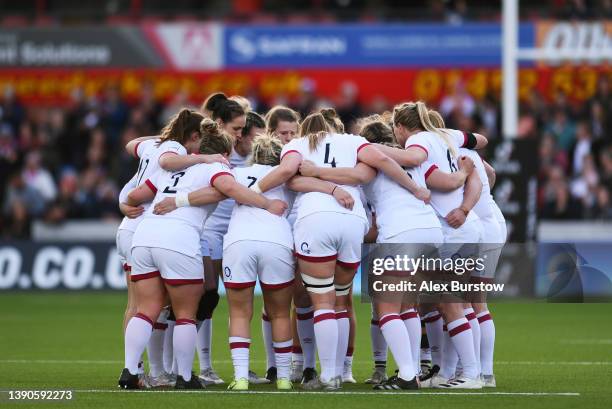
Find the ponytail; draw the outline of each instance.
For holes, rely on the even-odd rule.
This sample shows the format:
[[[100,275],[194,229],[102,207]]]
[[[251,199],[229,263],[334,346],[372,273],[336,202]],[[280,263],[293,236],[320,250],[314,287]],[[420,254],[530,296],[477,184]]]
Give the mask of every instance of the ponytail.
[[[256,136],[253,142],[252,149],[251,163],[255,164],[275,166],[280,164],[280,157],[283,146],[279,139],[268,134],[263,134]]]
[[[301,122],[300,137],[307,137],[309,141],[310,152],[316,150],[319,143],[327,134],[333,133],[333,130],[325,119],[321,113],[316,112],[309,115]]]
[[[434,110],[430,109],[428,112],[428,114],[430,121],[436,128],[441,129],[442,129],[446,128],[444,120],[441,114],[438,112]]]
[[[229,155],[231,153],[233,146],[233,140],[227,133],[223,132],[217,122],[209,118],[204,118],[200,124],[200,131],[202,138],[199,150],[201,154],[225,154]]]
[[[338,133],[342,134],[345,130],[344,125],[338,116],[336,110],[333,108],[323,108],[318,111],[323,117],[330,127]]]
[[[162,129],[159,144],[169,141],[175,141],[184,145],[194,132],[200,132],[200,122],[205,118],[201,113],[185,108],[183,108],[171,118],[167,125]]]
[[[224,123],[231,122],[234,118],[245,115],[246,111],[239,103],[232,99],[227,98],[226,94],[220,93],[216,93],[209,96],[204,102],[201,108],[201,111],[214,120],[220,119]]]
[[[405,103],[395,106],[393,112],[393,121],[394,125],[401,125],[410,131],[421,130],[431,132],[436,134],[444,141],[452,155],[455,159],[458,155],[456,147],[451,141],[449,135],[441,129],[438,129],[432,122],[429,115],[429,110],[423,102],[419,101],[415,103],[413,102]]]

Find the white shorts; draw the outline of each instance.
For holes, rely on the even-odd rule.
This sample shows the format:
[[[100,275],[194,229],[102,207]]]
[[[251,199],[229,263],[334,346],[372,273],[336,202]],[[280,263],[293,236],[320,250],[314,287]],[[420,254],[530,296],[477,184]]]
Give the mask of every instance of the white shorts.
[[[444,245],[440,247],[440,255],[444,258],[448,258],[457,255],[464,257],[474,256],[478,254],[479,250],[479,243],[481,243],[482,231],[478,218],[468,219],[463,225],[456,229],[450,226],[443,218],[439,218],[442,226],[442,231],[444,238]]]
[[[121,263],[125,272],[130,272],[132,265],[132,258],[131,254],[132,240],[134,232],[130,230],[121,229],[117,231],[116,240],[117,253],[118,253]]]
[[[258,276],[262,289],[278,289],[292,285],[294,280],[295,260],[291,249],[275,243],[259,241],[243,240],[231,244],[223,252],[223,279],[225,287],[238,289],[255,286]]]
[[[218,260],[222,259],[223,255],[223,237],[225,233],[220,232],[211,230],[207,230],[205,229],[201,239],[201,245],[203,241],[208,243],[209,250],[207,255],[211,255],[210,256],[212,260]],[[205,253],[202,253],[204,257]]]
[[[311,214],[296,221],[294,228],[294,244],[297,257],[306,261],[315,262],[321,262],[335,260],[341,265],[358,268],[361,258],[361,247],[364,235],[367,231],[367,223],[363,218],[350,214],[330,212],[320,212]]]
[[[475,270],[472,274],[472,276],[491,280],[494,278],[497,266],[506,238],[505,233],[494,215],[488,216],[490,217],[480,219],[480,222],[483,233],[483,239],[480,248],[480,257],[482,257],[484,262],[484,270]]]
[[[132,254],[133,263],[131,275],[131,280],[134,281],[156,277],[161,277],[165,283],[170,285],[197,284],[204,282],[204,269],[201,257],[193,257],[174,251],[162,248],[148,247],[133,247]]]
[[[440,244],[444,243],[444,237],[441,228],[437,227],[431,228],[422,228],[407,230],[385,239],[378,242],[383,243],[411,243],[434,244]]]

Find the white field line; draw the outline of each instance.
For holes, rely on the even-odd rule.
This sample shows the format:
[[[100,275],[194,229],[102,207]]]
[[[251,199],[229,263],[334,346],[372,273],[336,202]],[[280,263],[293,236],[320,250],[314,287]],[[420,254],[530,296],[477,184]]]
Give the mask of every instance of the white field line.
[[[25,364],[66,364],[89,365],[114,365],[123,363],[123,360],[43,360],[15,359],[1,359],[0,363]],[[577,366],[598,365],[603,366],[612,365],[612,361],[495,361],[494,364],[501,365],[558,365]],[[226,364],[231,364],[232,360],[214,360],[213,363]],[[266,362],[265,360],[251,360],[250,363],[261,363]],[[355,361],[355,363],[368,363],[371,361],[363,361]]]
[[[612,345],[612,339],[570,339],[568,340],[561,340],[558,342],[562,344],[573,345]]]
[[[342,395],[362,395],[395,396],[408,395],[417,396],[426,395],[430,396],[441,395],[476,396],[550,396],[571,397],[582,396],[577,392],[441,392],[408,392],[392,393],[368,391],[338,391],[332,392],[308,391],[293,391],[289,392],[279,391],[238,391],[216,390],[204,390],[200,391],[196,390],[186,391],[164,390],[137,390],[133,391],[89,389],[90,390],[74,390],[73,393],[169,393],[216,394],[230,395],[237,394],[258,394],[265,395],[288,394],[311,395],[327,396]]]

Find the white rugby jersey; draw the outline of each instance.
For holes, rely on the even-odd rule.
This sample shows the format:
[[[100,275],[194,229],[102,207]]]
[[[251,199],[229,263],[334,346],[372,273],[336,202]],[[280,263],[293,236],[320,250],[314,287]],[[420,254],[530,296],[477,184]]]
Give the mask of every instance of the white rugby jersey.
[[[493,209],[497,206],[491,194],[489,183],[485,168],[481,157],[476,151],[463,148],[459,150],[459,155],[469,157],[474,162],[476,171],[482,183],[482,189],[480,197],[473,209],[476,214],[481,218],[485,218],[493,215]]]
[[[308,138],[297,138],[292,140],[283,147],[281,158],[288,153],[293,152],[299,153],[303,160],[309,160],[321,167],[342,167],[353,168],[358,162],[357,155],[359,150],[370,144],[364,137],[348,134],[328,134],[320,141],[316,150],[310,151]],[[339,185],[354,198],[354,205],[352,211],[341,206],[332,195],[318,192],[299,193],[296,198],[297,212],[297,220],[314,213],[321,212],[331,212],[353,214],[362,218],[367,222],[367,217],[360,197],[359,188],[355,186]]]
[[[425,181],[434,169],[439,169],[444,172],[450,173],[458,171],[457,158],[453,158],[449,148],[443,139],[436,133],[423,131],[410,136],[406,142],[405,147],[418,147],[424,150],[427,154],[427,159],[420,166],[423,172]],[[443,192],[432,190],[431,197],[431,205],[439,216],[444,218],[453,210],[461,206],[463,200],[464,186],[449,192]],[[449,137],[450,142],[454,144],[456,151],[466,143],[467,137],[463,132],[459,131],[445,129],[440,131],[446,132]],[[468,212],[467,221],[475,218],[474,212]]]
[[[138,169],[132,180],[131,179],[122,190],[119,197],[119,202],[124,202],[131,189],[138,187],[146,180],[160,170],[159,161],[160,156],[168,152],[183,155],[187,154],[185,147],[176,141],[167,141],[158,145],[159,139],[149,139],[138,143],[135,147],[136,156],[140,159]],[[128,230],[134,232],[144,216],[144,211],[143,215],[132,219],[124,217],[118,229],[121,230]],[[146,211],[151,203],[143,203],[142,206]],[[131,187],[124,192],[129,184]]]
[[[418,199],[411,193],[382,172],[378,172],[377,176],[369,183],[363,186],[364,191],[376,214],[376,222],[379,233],[379,239],[385,239],[412,229],[441,227],[438,217],[431,206]],[[425,187],[425,179],[421,167],[406,168],[407,173],[418,186]]]
[[[235,203],[234,199],[225,199],[219,203],[216,209],[206,222],[206,230],[216,231],[224,234],[227,232],[231,216]],[[247,166],[248,162],[249,156],[240,156],[233,148],[228,160],[233,168],[239,168]]]
[[[227,233],[223,238],[223,249],[238,241],[247,240],[271,242],[293,249],[293,237],[291,227],[286,217],[279,217],[263,209],[246,205],[236,204],[231,215]],[[274,166],[254,164],[248,167],[237,168],[233,171],[237,182],[249,188],[275,168]],[[265,197],[271,200],[277,199],[286,202],[290,208],[295,195],[290,191],[283,184],[263,193]]]
[[[170,172],[162,170],[145,182],[156,194],[152,204],[146,212],[143,220],[138,226],[133,238],[132,247],[142,246],[168,249],[190,256],[201,256],[200,247],[200,238],[206,219],[216,207],[216,203],[198,207],[194,206],[180,207],[165,215],[155,215],[152,211],[155,204],[168,197],[174,197],[179,193],[187,193],[213,185],[215,178],[222,175],[232,175],[231,170],[227,166],[220,163],[197,164],[178,172]]]

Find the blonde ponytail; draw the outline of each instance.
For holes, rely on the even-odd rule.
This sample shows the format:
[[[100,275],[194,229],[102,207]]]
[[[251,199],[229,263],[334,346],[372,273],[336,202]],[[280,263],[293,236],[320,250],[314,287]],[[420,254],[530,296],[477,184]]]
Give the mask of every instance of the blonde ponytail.
[[[395,106],[393,112],[393,123],[396,125],[400,124],[410,131],[421,130],[431,132],[437,134],[445,143],[454,158],[458,156],[457,150],[455,146],[452,142],[449,135],[442,129],[437,128],[431,120],[429,114],[429,110],[423,102],[419,101],[415,103],[413,102],[405,103]]]
[[[320,142],[326,135],[334,132],[321,113],[316,112],[309,115],[301,122],[300,137],[307,137],[309,141],[309,147],[310,151],[315,151]]]

